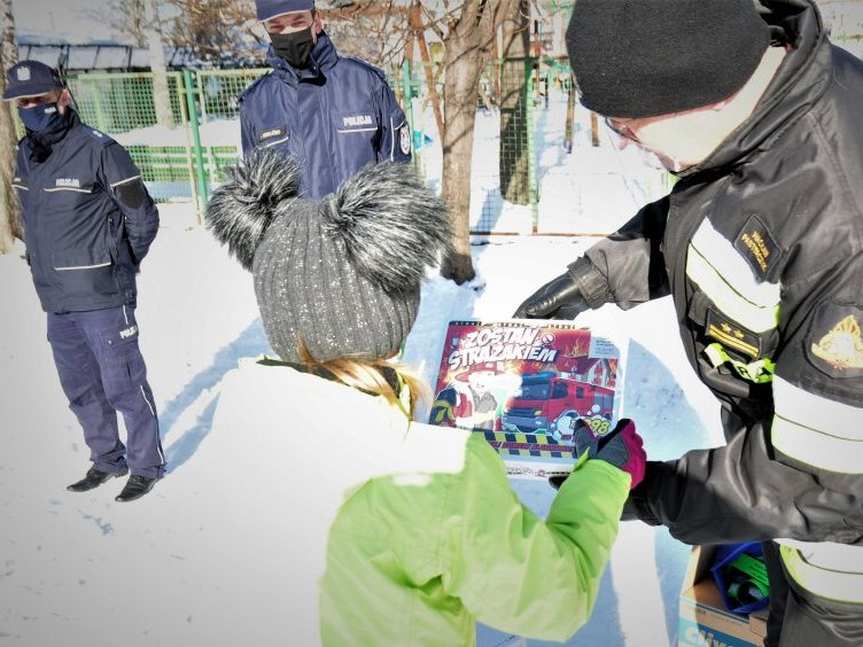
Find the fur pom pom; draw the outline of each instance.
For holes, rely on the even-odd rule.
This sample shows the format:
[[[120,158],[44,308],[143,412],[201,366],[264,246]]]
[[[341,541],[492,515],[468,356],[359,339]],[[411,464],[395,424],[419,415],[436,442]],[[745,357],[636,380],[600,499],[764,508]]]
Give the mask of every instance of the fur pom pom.
[[[403,164],[383,163],[367,167],[346,181],[321,209],[322,219],[329,234],[344,241],[350,260],[358,272],[390,293],[408,292],[417,289],[428,267],[436,266],[440,252],[448,252],[451,244],[450,225],[445,204],[417,176],[411,168]]]
[[[300,186],[301,172],[297,163],[292,159],[267,150],[258,150],[253,152],[237,166],[229,170],[230,180],[214,191],[207,208],[206,223],[216,238],[228,247],[245,269],[251,271],[255,253],[268,227],[278,213],[289,205],[284,202],[296,197]]]

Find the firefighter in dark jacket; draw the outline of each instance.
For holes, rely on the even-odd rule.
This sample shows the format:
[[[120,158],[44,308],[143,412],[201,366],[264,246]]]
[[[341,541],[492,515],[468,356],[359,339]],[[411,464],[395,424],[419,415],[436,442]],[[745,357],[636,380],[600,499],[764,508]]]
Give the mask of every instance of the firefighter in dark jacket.
[[[385,161],[408,162],[411,158],[411,129],[382,71],[359,59],[339,56],[331,40],[324,31],[321,15],[315,9],[314,0],[256,0],[257,19],[263,23],[272,42],[267,59],[274,70],[250,86],[239,99],[243,154],[259,147],[282,151],[298,160],[303,171],[302,190],[306,197],[317,199],[335,191],[341,183],[368,164]]]
[[[761,0],[758,13],[752,0],[642,0],[578,0],[567,34],[569,54],[584,105],[602,115],[618,135],[654,153],[679,178],[669,196],[646,206],[618,232],[601,241],[518,307],[517,317],[568,318],[611,301],[624,309],[670,293],[674,300],[682,341],[693,369],[720,401],[727,446],[690,452],[675,461],[649,463],[646,479],[631,495],[624,515],[667,526],[676,538],[691,544],[764,540],[771,586],[767,646],[863,646],[863,221],[863,62],[830,43],[813,0]]]
[[[26,254],[40,302],[47,315],[47,333],[63,390],[83,429],[93,464],[83,479],[66,488],[76,493],[93,489],[113,477],[132,473],[116,501],[131,501],[149,492],[165,468],[155,404],[138,344],[139,330],[135,317],[137,273],[159,228],[158,213],[129,154],[114,140],[82,123],[71,105],[71,96],[55,70],[37,61],[24,61],[9,69],[4,101],[14,101],[27,134],[19,143],[13,184],[22,208]],[[123,413],[127,434],[127,447],[119,439],[117,412]]]

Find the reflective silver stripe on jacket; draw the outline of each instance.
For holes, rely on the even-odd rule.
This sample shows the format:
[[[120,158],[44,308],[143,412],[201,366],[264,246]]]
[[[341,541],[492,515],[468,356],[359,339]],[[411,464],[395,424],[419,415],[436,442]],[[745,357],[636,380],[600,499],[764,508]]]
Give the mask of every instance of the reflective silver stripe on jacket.
[[[94,269],[106,267],[111,265],[111,261],[103,263],[90,265],[80,266],[57,267],[53,268],[57,271],[85,270],[90,269]]]
[[[778,376],[774,376],[773,383],[774,408],[775,413],[771,430],[771,444],[780,452],[803,463],[828,471],[850,474],[863,474],[863,408],[854,407],[809,392],[792,384]]]
[[[267,148],[286,141],[290,138],[290,134],[278,139],[261,144],[261,148]]]
[[[111,188],[114,188],[141,178],[141,174],[138,174],[122,180],[115,182],[111,184]]]
[[[68,191],[89,194],[93,193],[92,189],[86,189],[71,187],[54,187],[52,188],[44,188],[43,191],[48,192],[55,192]]]
[[[714,229],[711,222],[705,218],[688,246],[686,272],[688,278],[696,284],[724,314],[750,330],[759,333],[774,329],[778,324],[781,284],[757,281],[748,263],[725,237]]]
[[[795,582],[802,588],[818,596],[836,601],[863,604],[863,547],[824,542],[820,543],[808,543],[783,539],[778,541],[781,545],[781,556],[787,570]]]

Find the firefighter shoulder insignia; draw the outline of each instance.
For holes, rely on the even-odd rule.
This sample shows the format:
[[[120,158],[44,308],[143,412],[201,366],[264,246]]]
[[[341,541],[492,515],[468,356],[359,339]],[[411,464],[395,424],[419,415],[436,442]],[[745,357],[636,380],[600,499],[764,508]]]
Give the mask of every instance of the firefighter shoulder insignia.
[[[762,221],[757,216],[753,215],[746,222],[734,242],[734,246],[748,262],[758,280],[764,280],[767,275],[776,264],[781,256],[782,251]]]
[[[758,359],[763,355],[765,350],[762,346],[762,339],[754,333],[739,326],[734,322],[710,307],[707,312],[706,327],[707,336],[717,340],[726,348],[730,348],[754,359]]]
[[[853,305],[828,304],[820,310],[813,323],[809,338],[806,342],[810,360],[817,368],[831,376],[838,378],[863,376],[863,333],[860,326],[863,321],[863,308]]]

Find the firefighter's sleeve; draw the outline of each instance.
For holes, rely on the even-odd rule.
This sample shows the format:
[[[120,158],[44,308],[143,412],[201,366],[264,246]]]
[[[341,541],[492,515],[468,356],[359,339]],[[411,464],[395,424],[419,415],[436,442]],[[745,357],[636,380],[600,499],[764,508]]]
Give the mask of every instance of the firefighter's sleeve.
[[[466,608],[480,621],[502,630],[529,637],[551,640],[565,640],[583,625],[592,611],[602,575],[618,530],[618,519],[629,488],[630,476],[603,461],[589,460],[579,463],[557,494],[546,520],[542,520],[521,504],[510,487],[500,458],[481,436],[476,434],[469,440],[465,467],[460,476],[461,481],[451,492],[457,511],[444,521],[442,580],[446,592],[461,599]]]
[[[389,86],[383,81],[380,92],[380,113],[381,135],[377,156],[378,162],[388,161],[405,163],[411,161],[412,135],[412,129],[406,118],[405,113],[399,105],[394,94]]]
[[[100,177],[106,190],[117,205],[123,216],[125,232],[131,248],[134,262],[138,265],[144,259],[158,231],[159,225],[159,216],[157,208],[149,194],[142,178],[141,173],[132,160],[128,152],[118,143],[112,142],[101,149]]]
[[[642,208],[634,217],[615,233],[600,241],[588,250],[585,255],[593,265],[593,270],[579,286],[591,307],[598,307],[604,303],[613,302],[623,309],[628,309],[646,301],[671,294],[662,250],[662,246],[669,206],[669,198],[667,196]]]
[[[801,307],[790,307],[784,316],[786,335],[772,381],[774,412],[747,424],[725,411],[725,423],[737,422],[736,436],[723,448],[693,451],[676,461],[648,464],[647,478],[632,494],[630,502],[644,521],[666,524],[675,537],[688,543],[711,543],[776,538],[845,543],[863,543],[863,301],[863,259],[855,258],[813,281],[820,289],[800,298]]]

